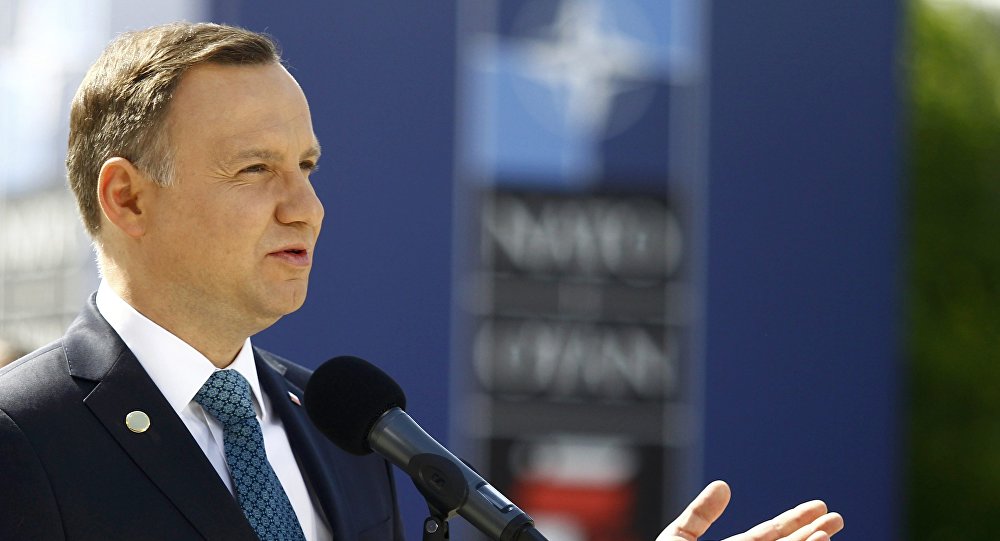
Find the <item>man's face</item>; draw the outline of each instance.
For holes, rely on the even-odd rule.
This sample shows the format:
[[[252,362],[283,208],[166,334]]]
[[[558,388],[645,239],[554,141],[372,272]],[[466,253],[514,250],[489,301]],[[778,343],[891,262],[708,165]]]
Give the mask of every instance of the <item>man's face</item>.
[[[155,196],[148,210],[149,227],[142,241],[150,294],[169,295],[170,306],[219,319],[213,323],[247,328],[250,333],[264,328],[282,316],[299,308],[305,299],[313,251],[325,212],[308,178],[319,157],[319,147],[315,137],[305,96],[290,74],[281,65],[233,66],[206,64],[191,69],[183,77],[174,94],[167,116],[169,144],[173,150],[174,181],[171,186],[155,189]]]

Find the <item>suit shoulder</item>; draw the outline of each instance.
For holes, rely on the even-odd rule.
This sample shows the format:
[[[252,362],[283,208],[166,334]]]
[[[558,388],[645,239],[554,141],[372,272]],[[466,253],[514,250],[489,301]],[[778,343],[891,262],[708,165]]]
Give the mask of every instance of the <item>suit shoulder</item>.
[[[0,368],[0,381],[4,378],[7,373],[12,371],[36,358],[43,357],[49,357],[54,356],[66,358],[62,349],[62,339],[59,339],[37,349],[19,358]]]
[[[4,404],[3,399],[11,396],[26,389],[34,390],[41,387],[45,387],[47,382],[56,374],[62,373],[67,374],[66,356],[61,339],[42,347],[16,360],[0,369],[0,409]]]
[[[54,422],[61,422],[66,418],[66,414],[80,404],[90,387],[84,384],[76,384],[70,374],[65,352],[60,342],[56,342],[32,352],[0,370],[0,410],[30,438],[51,431]],[[1,430],[9,430],[12,426],[4,426]]]

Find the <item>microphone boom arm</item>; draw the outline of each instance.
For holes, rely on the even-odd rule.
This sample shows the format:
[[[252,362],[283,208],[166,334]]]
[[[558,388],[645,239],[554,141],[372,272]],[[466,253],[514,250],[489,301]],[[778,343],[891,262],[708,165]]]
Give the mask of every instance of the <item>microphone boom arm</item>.
[[[532,519],[459,459],[424,431],[401,408],[392,408],[377,420],[370,433],[369,442],[372,449],[406,472],[413,480],[417,488],[427,500],[432,512],[440,513],[439,519],[447,520],[457,513],[493,539],[501,541],[514,541],[525,540],[546,541],[535,528]]]

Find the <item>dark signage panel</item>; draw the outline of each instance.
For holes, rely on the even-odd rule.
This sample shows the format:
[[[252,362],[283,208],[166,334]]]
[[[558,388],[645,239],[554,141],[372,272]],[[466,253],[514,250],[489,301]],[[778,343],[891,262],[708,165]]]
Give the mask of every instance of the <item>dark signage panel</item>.
[[[464,399],[473,406],[459,426],[460,435],[474,442],[474,456],[495,484],[535,518],[541,529],[557,538],[585,541],[651,539],[662,529],[664,513],[679,510],[679,472],[689,467],[696,436],[690,389],[688,250],[687,201],[671,186],[693,182],[671,167],[671,135],[686,133],[686,127],[673,124],[693,117],[672,114],[675,93],[688,91],[696,84],[698,11],[691,2],[500,1],[479,9],[460,9],[460,89],[460,188],[471,194],[478,230],[460,277],[462,318],[470,318],[466,350],[456,354],[471,363]]]
[[[596,193],[546,193],[497,189],[483,197],[479,266],[475,275],[477,296],[472,358],[477,403],[485,404],[484,415],[474,420],[492,480],[549,530],[575,532],[573,539],[651,539],[662,525],[661,509],[672,495],[663,489],[675,485],[668,473],[681,466],[680,445],[691,441],[682,387],[684,318],[667,311],[669,294],[684,287],[677,278],[683,255],[683,230],[664,198],[659,196],[609,196]]]

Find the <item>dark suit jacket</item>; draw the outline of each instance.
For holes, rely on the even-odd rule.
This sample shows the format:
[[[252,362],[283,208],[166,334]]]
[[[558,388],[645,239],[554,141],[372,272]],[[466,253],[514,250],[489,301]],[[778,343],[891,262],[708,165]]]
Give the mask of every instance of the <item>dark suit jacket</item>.
[[[125,344],[97,310],[93,297],[63,338],[0,370],[0,540],[252,540],[257,539],[235,500],[185,426]],[[288,391],[302,397],[310,371],[264,351],[254,349],[260,383],[282,421],[302,473],[337,541],[402,539],[390,466],[375,454],[362,457],[347,454],[325,439],[311,424],[304,409],[289,400]],[[148,414],[152,424],[145,433],[132,433],[123,422],[127,414],[138,409]]]

